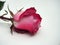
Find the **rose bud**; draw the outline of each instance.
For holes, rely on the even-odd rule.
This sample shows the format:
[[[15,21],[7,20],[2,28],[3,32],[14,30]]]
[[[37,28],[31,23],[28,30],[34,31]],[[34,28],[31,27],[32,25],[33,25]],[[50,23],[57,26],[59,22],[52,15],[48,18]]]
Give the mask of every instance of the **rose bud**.
[[[26,9],[23,13],[23,11],[18,12],[13,16],[14,20],[15,23],[14,24],[16,29],[17,27],[16,31],[19,32],[20,31],[24,33],[25,32],[27,32],[33,35],[37,32],[40,26],[41,21],[42,19],[39,14],[36,13],[36,9],[34,7],[30,7],[32,8]],[[19,31],[19,29],[20,29],[20,30]]]
[[[23,12],[21,8],[16,14],[12,14],[14,13],[9,9],[9,6],[8,8],[9,12],[12,17],[13,18],[10,18],[2,17],[7,14],[7,10],[6,12],[5,10],[6,14],[2,14],[4,15],[0,16],[0,19],[3,19],[8,20],[12,22],[12,24],[10,28],[11,29],[11,33],[14,31],[18,33],[28,33],[32,35],[36,34],[39,29],[41,23],[42,17],[41,19],[40,14],[36,13],[36,9],[33,7],[29,8],[24,11]]]

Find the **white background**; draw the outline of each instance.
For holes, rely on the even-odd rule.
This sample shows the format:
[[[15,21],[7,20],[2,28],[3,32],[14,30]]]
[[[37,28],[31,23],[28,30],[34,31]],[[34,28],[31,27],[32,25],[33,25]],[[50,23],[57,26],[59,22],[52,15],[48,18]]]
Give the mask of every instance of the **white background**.
[[[37,33],[36,35],[32,36],[24,34],[17,34],[15,31],[13,35],[11,35],[10,30],[10,28],[11,24],[9,23],[7,23],[1,20],[0,23],[0,45],[59,45],[60,41],[60,38],[59,29],[60,31],[59,27],[60,23],[59,25],[60,21],[59,15],[60,17],[59,13],[60,7],[60,0],[6,0],[4,7],[2,11],[0,11],[0,15],[1,15],[6,12],[3,11],[5,10],[9,11],[7,9],[7,5],[9,5],[10,10],[12,10],[14,14],[20,9],[23,7],[25,8],[22,10],[26,10],[27,8],[34,7],[37,9],[37,13],[39,13],[41,15],[42,19],[41,27]],[[9,14],[5,17],[10,17],[10,14]]]

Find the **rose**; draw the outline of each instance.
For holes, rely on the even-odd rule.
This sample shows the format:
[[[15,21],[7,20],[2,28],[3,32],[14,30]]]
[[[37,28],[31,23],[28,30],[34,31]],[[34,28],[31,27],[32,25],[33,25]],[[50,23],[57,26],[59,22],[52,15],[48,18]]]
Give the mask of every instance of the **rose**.
[[[8,18],[4,17],[3,16],[7,14],[7,11],[5,9],[6,14],[3,14],[1,17],[0,15],[0,19],[8,20],[12,22],[12,24],[10,28],[11,30],[11,34],[14,30],[15,31],[19,33],[27,33],[27,32],[31,34],[32,35],[34,35],[38,30],[40,26],[41,22],[42,19],[38,13],[36,13],[36,9],[34,7],[30,7],[32,8],[29,8],[24,11],[23,12],[21,8],[16,14],[12,14],[14,13],[8,8],[9,11],[11,16],[12,16],[12,18]]]
[[[15,23],[14,22],[15,27],[24,31],[26,31],[33,35],[34,34],[37,32],[40,26],[41,20],[42,19],[39,14],[36,13],[36,9],[33,7],[32,7],[28,9],[23,12],[23,11],[18,12],[14,15],[14,19]],[[20,31],[19,29],[18,33]]]

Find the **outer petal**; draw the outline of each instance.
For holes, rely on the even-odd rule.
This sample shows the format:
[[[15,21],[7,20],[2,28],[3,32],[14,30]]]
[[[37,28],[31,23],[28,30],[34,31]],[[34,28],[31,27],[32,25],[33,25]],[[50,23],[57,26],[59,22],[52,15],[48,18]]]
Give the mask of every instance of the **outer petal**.
[[[36,12],[35,8],[33,7],[30,8],[23,12],[24,11],[18,12],[16,13],[14,17],[15,22],[16,21],[17,21],[21,20],[19,19],[25,16],[30,14],[31,16],[31,14]],[[21,15],[21,16],[20,17],[20,15]]]
[[[22,14],[26,15],[27,14],[28,16],[29,12],[31,14],[36,13],[36,9],[33,7],[30,8],[23,12],[25,13]]]
[[[22,10],[21,12],[17,12],[14,16],[13,19],[14,17],[14,21],[19,21],[20,17],[20,16],[23,12]]]

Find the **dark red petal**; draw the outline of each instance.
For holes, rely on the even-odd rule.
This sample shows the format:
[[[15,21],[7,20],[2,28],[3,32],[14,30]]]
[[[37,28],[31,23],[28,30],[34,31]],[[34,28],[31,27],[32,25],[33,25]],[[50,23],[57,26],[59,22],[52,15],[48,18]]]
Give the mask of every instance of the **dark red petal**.
[[[19,18],[21,18],[19,19],[23,18],[27,16],[30,16],[36,13],[36,9],[34,7],[30,7],[32,8],[27,9],[21,14]]]
[[[36,9],[33,7],[32,7],[28,9],[23,13],[27,14],[25,13],[36,13]]]

